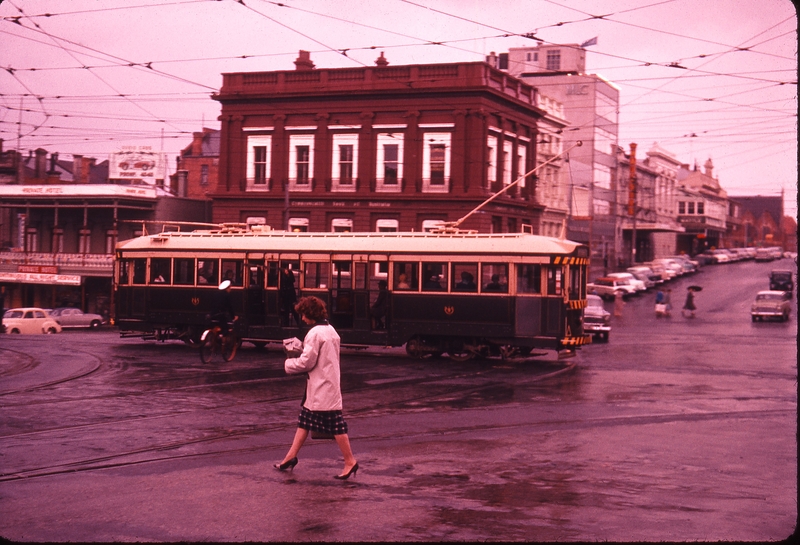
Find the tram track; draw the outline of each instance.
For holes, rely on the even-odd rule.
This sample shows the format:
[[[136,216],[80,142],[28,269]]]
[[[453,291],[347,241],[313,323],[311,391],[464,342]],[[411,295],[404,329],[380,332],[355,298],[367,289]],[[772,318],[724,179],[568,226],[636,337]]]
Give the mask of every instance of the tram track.
[[[241,430],[230,430],[225,432],[180,440],[102,456],[18,470],[0,474],[0,482],[96,470],[191,457],[260,450],[266,447],[259,447],[167,456],[151,456],[141,460],[123,460],[126,458],[177,449],[191,445],[206,444],[237,437],[258,435],[292,428],[295,423],[281,423],[251,426]],[[1,436],[0,441],[49,434],[106,427],[115,424],[137,422],[149,419],[174,417],[197,411],[213,411],[228,407],[242,407],[242,403],[232,403],[225,406],[218,405],[185,411],[166,413],[158,415],[136,416],[130,418],[71,426],[65,426]],[[416,386],[443,380],[469,379],[482,374],[487,370],[478,370],[467,373],[455,373],[386,383],[383,387],[370,384],[342,390],[345,395],[352,395],[362,392],[397,387],[400,381],[406,386]],[[348,411],[348,416],[356,418],[394,407],[403,407],[415,402],[431,402],[452,397],[452,391],[431,395],[419,394],[365,408]],[[250,405],[266,403],[272,405],[298,400],[295,392],[292,396],[246,402]],[[472,394],[501,383],[492,382],[469,388],[458,390],[461,396]],[[571,365],[540,378],[546,379],[573,370]]]

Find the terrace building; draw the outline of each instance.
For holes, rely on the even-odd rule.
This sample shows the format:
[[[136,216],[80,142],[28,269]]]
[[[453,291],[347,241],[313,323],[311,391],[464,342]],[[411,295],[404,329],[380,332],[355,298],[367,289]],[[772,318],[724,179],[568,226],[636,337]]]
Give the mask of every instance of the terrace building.
[[[292,71],[223,74],[223,85],[214,98],[221,103],[219,182],[209,196],[213,201],[214,222],[266,223],[275,228],[303,231],[423,231],[462,218],[492,195],[508,187],[536,165],[538,124],[546,114],[539,106],[536,88],[482,62],[391,66],[382,53],[374,67],[316,69],[308,53],[301,51]],[[536,178],[531,174],[469,217],[458,227],[483,232],[540,232],[544,206],[536,199]]]

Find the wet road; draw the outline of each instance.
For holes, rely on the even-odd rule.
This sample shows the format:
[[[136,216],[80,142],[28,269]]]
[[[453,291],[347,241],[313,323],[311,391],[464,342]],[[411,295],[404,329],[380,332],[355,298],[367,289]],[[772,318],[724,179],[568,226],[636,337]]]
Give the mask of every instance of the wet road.
[[[587,346],[573,359],[559,362],[551,355],[529,360],[455,363],[446,360],[409,360],[402,350],[345,351],[342,358],[345,410],[354,451],[362,468],[356,479],[341,483],[331,478],[341,470],[340,452],[332,441],[308,441],[293,473],[281,474],[270,467],[284,455],[293,435],[304,379],[285,376],[278,350],[259,351],[246,344],[233,362],[201,365],[197,352],[181,344],[122,339],[113,331],[69,332],[54,336],[0,336],[0,536],[13,540],[44,541],[506,540],[549,541],[776,540],[791,535],[797,521],[797,346],[796,307],[789,323],[751,323],[748,311],[755,292],[766,287],[768,270],[795,266],[786,260],[771,264],[747,262],[708,268],[694,277],[673,282],[673,304],[680,308],[687,284],[702,284],[696,319],[654,317],[651,293],[631,300],[613,326],[610,343]]]

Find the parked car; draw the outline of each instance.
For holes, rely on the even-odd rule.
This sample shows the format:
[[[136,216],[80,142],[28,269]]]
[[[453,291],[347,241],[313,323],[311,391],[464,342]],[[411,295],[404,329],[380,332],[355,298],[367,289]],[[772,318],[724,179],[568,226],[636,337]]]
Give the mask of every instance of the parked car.
[[[684,255],[680,255],[669,258],[681,265],[684,270],[684,274],[695,273],[699,268],[699,264],[697,261],[693,261],[688,258],[689,257]]]
[[[781,291],[767,290],[758,292],[756,298],[751,307],[751,317],[753,322],[767,318],[777,318],[781,321],[788,321],[790,316],[791,308],[790,300],[791,296],[791,292]]]
[[[772,261],[774,258],[772,254],[768,248],[757,248],[755,257],[755,261]]]
[[[716,249],[711,251],[711,253],[717,261],[717,263],[728,263],[732,261],[730,254],[722,249]]]
[[[676,276],[676,273],[672,270],[668,270],[662,265],[658,263],[650,262],[645,264],[649,268],[656,274],[660,275],[663,281],[661,282],[670,280]]]
[[[658,264],[664,267],[668,271],[672,271],[674,274],[673,278],[684,274],[685,270],[681,263],[673,259],[669,258],[660,258],[652,261],[653,264]]]
[[[769,289],[777,291],[793,292],[794,284],[792,272],[788,270],[773,270],[770,274],[770,278]]]
[[[654,283],[654,285],[660,284],[664,282],[664,279],[660,273],[656,273],[654,270],[649,267],[643,266],[636,266],[625,269],[641,280],[648,279]]]
[[[631,274],[640,281],[644,283],[646,291],[656,286],[656,284],[661,282],[660,275],[656,281],[656,276],[651,274],[646,273],[641,271],[634,271],[626,270]]]
[[[13,308],[6,311],[3,316],[2,321],[7,333],[14,334],[50,334],[59,333],[63,330],[58,323],[48,315],[44,309],[36,307],[25,307],[21,308]]]
[[[55,309],[50,312],[50,316],[56,320],[63,328],[84,328],[97,329],[105,322],[101,315],[89,313],[85,313],[81,310],[77,308],[65,307],[61,307]]]
[[[645,283],[637,278],[631,273],[627,272],[616,272],[614,273],[610,273],[606,276],[612,278],[617,278],[626,280],[635,288],[636,292],[642,292],[646,291],[647,287]]]
[[[636,293],[636,289],[625,279],[609,277],[602,277],[587,285],[587,292],[593,294],[597,295],[604,299],[613,300],[618,292],[625,298]]]
[[[584,332],[590,334],[602,342],[608,342],[611,329],[610,324],[611,314],[603,307],[603,301],[600,296],[589,294],[587,297],[587,305],[584,310],[584,318],[583,322],[584,328]]]

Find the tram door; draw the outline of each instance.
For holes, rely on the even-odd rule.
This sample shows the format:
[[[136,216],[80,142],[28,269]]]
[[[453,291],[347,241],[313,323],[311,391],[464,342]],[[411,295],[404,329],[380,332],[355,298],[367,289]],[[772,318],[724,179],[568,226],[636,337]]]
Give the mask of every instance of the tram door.
[[[245,268],[247,273],[245,279],[247,291],[246,292],[245,312],[247,319],[248,325],[260,326],[265,324],[266,312],[266,304],[264,287],[265,275],[264,259],[259,260],[250,260]]]
[[[333,263],[330,293],[330,321],[333,326],[338,329],[352,329],[354,326],[354,312],[355,308],[354,299],[354,274],[357,269],[353,267],[353,263],[349,258],[345,259],[338,259],[334,256]],[[356,264],[356,266],[364,264]]]

